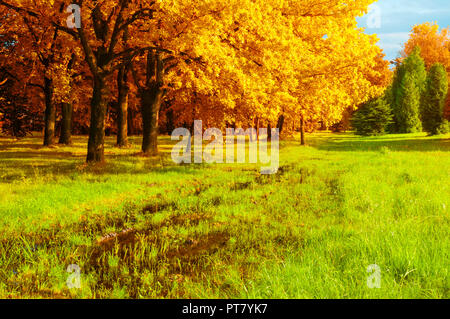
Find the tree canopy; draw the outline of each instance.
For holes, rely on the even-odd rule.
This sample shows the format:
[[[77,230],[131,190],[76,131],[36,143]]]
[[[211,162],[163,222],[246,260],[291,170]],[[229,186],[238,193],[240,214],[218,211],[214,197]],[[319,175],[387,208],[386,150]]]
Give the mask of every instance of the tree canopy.
[[[434,64],[439,63],[443,65],[446,70],[448,75],[450,74],[450,27],[440,29],[436,23],[426,22],[428,23],[421,24],[414,26],[411,32],[410,37],[406,43],[401,56],[406,56],[412,53],[415,47],[419,47],[421,51],[421,55],[424,60],[427,70],[429,70]],[[444,108],[444,116],[450,121],[450,96],[447,96],[446,105]]]
[[[157,153],[158,122],[171,120],[172,125],[191,125],[195,119],[205,121],[207,126],[224,127],[228,125],[251,127],[262,125],[276,126],[281,116],[288,121],[321,122],[329,126],[340,120],[344,111],[381,94],[386,84],[381,79],[389,72],[386,64],[380,61],[381,53],[376,37],[365,34],[363,29],[357,27],[356,18],[366,13],[373,0],[355,0],[344,2],[337,0],[318,1],[240,0],[122,0],[118,1],[0,0],[0,34],[5,44],[1,49],[0,59],[4,77],[13,79],[17,91],[33,101],[25,106],[45,110],[44,146],[54,143],[56,118],[62,117],[63,127],[69,125],[68,116],[78,123],[84,121],[89,128],[88,162],[104,161],[104,131],[110,124],[113,110],[117,119],[117,130],[126,135],[126,121],[131,125],[134,119],[129,117],[139,111],[144,132],[143,153]],[[70,4],[79,5],[81,17],[79,28],[73,28],[67,23],[72,7],[67,11]],[[118,138],[118,144],[127,144],[122,138]]]

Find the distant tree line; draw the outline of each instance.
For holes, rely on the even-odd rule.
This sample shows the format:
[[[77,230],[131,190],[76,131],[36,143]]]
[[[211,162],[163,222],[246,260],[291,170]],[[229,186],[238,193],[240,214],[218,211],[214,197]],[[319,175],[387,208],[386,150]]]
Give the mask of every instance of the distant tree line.
[[[285,134],[300,129],[303,145],[306,132],[320,123],[328,127],[341,119],[344,111],[382,93],[385,88],[383,77],[390,72],[373,37],[357,27],[356,18],[366,13],[373,0],[355,0],[343,5],[341,0],[316,1],[312,0],[285,2],[256,0],[176,0],[168,1],[140,0],[78,0],[69,2],[64,0],[45,1],[27,0],[0,0],[0,82],[8,80],[0,94],[0,132],[19,137],[36,129],[43,132],[43,146],[50,147],[57,143],[70,145],[72,133],[88,134],[86,161],[90,163],[104,162],[105,156],[105,135],[117,134],[117,147],[128,147],[128,134],[142,133],[142,156],[158,155],[158,134],[179,127],[193,128],[194,120],[202,120],[205,127],[228,128],[277,128]]]
[[[426,23],[414,27],[410,39],[406,44],[402,56],[395,61],[396,66],[391,84],[382,96],[373,99],[361,105],[351,118],[351,124],[357,135],[377,135],[389,133],[413,133],[425,131],[431,135],[445,134],[450,132],[449,117],[449,85],[448,76],[450,69],[450,32],[448,28],[439,33],[437,24]]]

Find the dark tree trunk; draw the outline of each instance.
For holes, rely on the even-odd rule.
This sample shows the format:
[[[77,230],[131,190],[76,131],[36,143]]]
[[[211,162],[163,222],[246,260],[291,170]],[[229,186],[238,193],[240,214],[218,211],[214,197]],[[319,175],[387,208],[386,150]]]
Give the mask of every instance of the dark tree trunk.
[[[267,134],[267,141],[271,141],[272,135],[272,130],[270,122],[268,123]]]
[[[119,60],[123,60],[123,56],[115,53],[115,48],[120,42],[120,38],[125,36],[128,25],[132,23],[133,19],[127,23],[124,16],[131,1],[116,1],[118,15],[114,20],[102,13],[101,6],[96,6],[92,11],[90,16],[94,33],[87,32],[82,24],[78,30],[77,35],[84,52],[85,61],[88,65],[93,77],[93,94],[91,102],[91,114],[87,158],[87,162],[104,162],[104,157],[105,118],[107,111],[108,92],[106,83],[106,78],[114,72],[114,66]],[[95,51],[91,46],[89,40],[95,40],[101,45],[97,45]]]
[[[158,88],[154,88],[144,92],[141,99],[142,105],[143,135],[142,150],[143,153],[152,156],[157,155],[158,151],[158,145],[157,141],[158,135],[158,129],[159,111],[161,103],[163,92]]]
[[[141,101],[141,106],[143,129],[143,133],[142,152],[147,155],[153,156],[158,153],[158,127],[159,113],[162,100],[164,94],[163,83],[164,64],[161,55],[158,53],[150,50],[147,55],[146,68],[146,79],[144,87],[140,85],[136,71],[132,68],[134,80],[138,87]]]
[[[256,123],[255,122],[256,136],[257,140],[259,140],[259,136],[260,122],[259,117],[257,117],[255,121]]]
[[[300,124],[301,140],[301,145],[306,145],[305,136],[305,127],[304,127],[305,125],[303,115],[300,119]]]
[[[255,119],[253,119],[252,123],[250,125],[251,131],[250,129],[250,134],[249,138],[250,142],[252,142],[256,140],[257,140],[257,135],[253,134],[254,133],[253,131],[255,128]]]
[[[72,143],[72,135],[73,119],[72,88],[73,82],[70,83],[70,88],[68,92],[68,97],[70,102],[64,103],[61,104],[62,118],[60,128],[60,137],[59,142],[60,144],[71,145]],[[72,69],[76,59],[76,55],[77,54],[73,53],[67,67],[67,71],[70,72]]]
[[[127,68],[124,66],[122,66],[119,71],[118,76],[118,89],[119,93],[118,98],[118,106],[117,129],[117,146],[122,147],[128,146],[128,122],[127,124],[128,116],[128,103],[129,89],[127,81]]]
[[[94,83],[93,96],[91,102],[91,111],[90,128],[88,146],[87,162],[104,162],[104,155],[105,119],[107,107],[107,89],[104,77],[100,76],[96,76],[94,79]]]
[[[281,133],[282,132],[285,118],[283,114],[279,116],[277,124],[277,127],[279,130],[280,135]]]
[[[72,144],[72,125],[73,109],[73,105],[70,103],[62,103],[61,108],[62,106],[62,111],[61,130],[59,142],[61,144],[69,145]]]
[[[174,120],[174,116],[173,111],[171,108],[170,110],[168,110],[166,114],[167,118],[167,132],[170,136],[171,134],[175,128]]]
[[[128,109],[127,116],[128,135],[129,136],[134,135],[136,134],[136,130],[134,126],[134,122],[133,120],[134,116],[134,112],[133,109]]]
[[[46,78],[44,80],[44,84],[45,106],[46,106],[45,111],[45,120],[44,139],[43,146],[50,146],[54,144],[55,130],[56,115],[56,111],[53,99],[54,88],[52,79]]]

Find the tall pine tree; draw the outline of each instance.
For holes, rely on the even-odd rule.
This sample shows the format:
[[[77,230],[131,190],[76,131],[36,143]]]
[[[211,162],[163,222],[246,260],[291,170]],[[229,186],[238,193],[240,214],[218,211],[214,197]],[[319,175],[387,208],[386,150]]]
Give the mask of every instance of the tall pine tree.
[[[424,91],[427,74],[424,61],[420,55],[420,48],[416,47],[413,51],[397,68],[394,78],[391,95],[391,100],[395,123],[392,127],[392,131],[399,133],[414,133],[422,130],[420,118],[420,110],[421,98]]]
[[[408,71],[407,70],[400,84],[397,103],[397,110],[396,117],[399,133],[413,133],[420,132],[422,129],[419,112],[421,99],[421,90],[416,84],[416,78],[414,74]]]
[[[431,67],[427,77],[425,91],[423,97],[421,112],[421,116],[424,130],[430,134],[434,135],[442,133],[446,133],[444,127],[444,110],[448,89],[448,80],[446,70],[442,64],[437,63]]]

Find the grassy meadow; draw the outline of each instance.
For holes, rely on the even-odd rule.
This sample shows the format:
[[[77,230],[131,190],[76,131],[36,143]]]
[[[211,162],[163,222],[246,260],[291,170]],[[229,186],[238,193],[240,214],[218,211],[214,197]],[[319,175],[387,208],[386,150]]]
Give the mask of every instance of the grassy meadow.
[[[113,136],[107,139],[105,165],[85,166],[86,137],[74,137],[73,147],[41,148],[41,137],[37,136],[16,140],[0,137],[0,298],[419,298],[450,298],[450,136],[427,137],[423,134],[397,135],[364,138],[348,134],[316,133],[308,136],[309,147],[302,147],[297,139],[281,141],[280,168],[276,175],[261,175],[256,164],[208,164],[174,165],[170,157],[172,143],[169,137],[160,137],[161,157],[149,158],[139,156],[140,137],[131,137],[131,148],[115,149]],[[81,288],[69,289],[66,282],[69,275],[67,269],[70,264],[79,265]],[[369,289],[367,267],[373,264],[380,266],[381,287]]]

